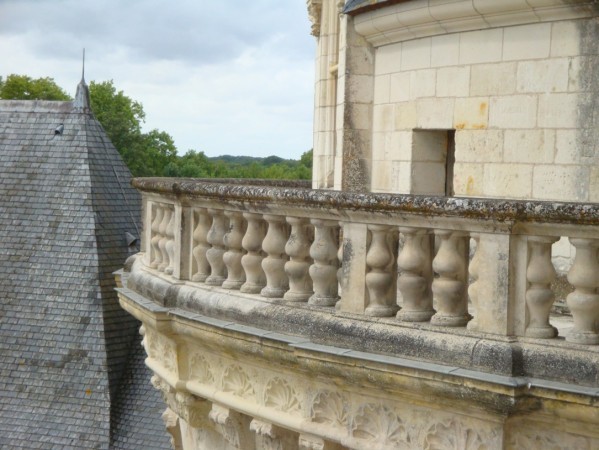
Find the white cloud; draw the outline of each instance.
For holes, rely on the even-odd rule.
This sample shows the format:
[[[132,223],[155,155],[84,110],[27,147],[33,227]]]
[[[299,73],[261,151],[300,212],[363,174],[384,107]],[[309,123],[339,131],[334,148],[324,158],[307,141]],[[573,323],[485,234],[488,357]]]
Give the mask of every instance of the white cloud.
[[[190,0],[81,1],[73,0],[0,0],[0,76],[12,73],[26,74],[34,77],[49,76],[73,94],[80,75],[81,48],[86,47],[86,79],[99,81],[113,79],[116,87],[144,105],[147,129],[158,128],[172,135],[181,153],[190,148],[205,151],[208,155],[239,154],[266,156],[273,154],[297,158],[312,146],[313,69],[314,42],[310,34],[304,1],[257,0],[250,2],[223,0],[219,2]]]

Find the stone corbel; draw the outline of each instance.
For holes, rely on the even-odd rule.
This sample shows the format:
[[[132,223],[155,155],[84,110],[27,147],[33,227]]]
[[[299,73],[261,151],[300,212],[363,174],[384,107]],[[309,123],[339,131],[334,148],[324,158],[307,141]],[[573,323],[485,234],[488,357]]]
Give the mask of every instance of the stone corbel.
[[[169,404],[179,417],[186,421],[192,428],[206,428],[211,425],[208,419],[211,403],[188,393],[177,392]]]
[[[256,419],[253,419],[250,424],[250,431],[253,431],[257,436],[262,448],[266,450],[284,450],[284,446],[281,440],[285,432],[285,430],[279,428],[271,423]]]
[[[174,450],[181,450],[183,449],[181,433],[179,425],[179,418],[177,414],[172,410],[170,408],[166,408],[161,417],[164,423],[166,430],[170,434],[171,438],[171,445]]]
[[[316,436],[304,434],[299,435],[299,450],[326,450],[325,444],[324,440]]]
[[[313,36],[318,37],[320,36],[321,23],[322,9],[322,0],[307,0],[307,6],[309,18],[312,24],[311,33]]]
[[[249,418],[245,417],[241,414],[223,406],[214,403],[209,413],[208,418],[214,423],[216,431],[230,444],[236,448],[240,447],[241,443],[250,442],[253,438],[250,433],[248,422]]]

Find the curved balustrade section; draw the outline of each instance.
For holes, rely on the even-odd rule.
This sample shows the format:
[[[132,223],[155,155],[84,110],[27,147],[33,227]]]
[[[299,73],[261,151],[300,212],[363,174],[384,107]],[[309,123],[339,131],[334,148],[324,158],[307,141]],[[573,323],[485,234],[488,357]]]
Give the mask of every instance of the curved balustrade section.
[[[303,304],[333,314],[362,314],[401,324],[420,323],[431,331],[442,329],[448,332],[481,333],[537,339],[561,339],[579,345],[599,345],[599,205],[433,197],[381,194],[365,194],[316,190],[295,186],[244,185],[201,180],[135,179],[133,185],[143,193],[145,210],[143,249],[145,270],[193,286],[234,291],[289,305]],[[552,245],[563,235],[569,238],[577,253],[567,277],[573,290],[566,299],[572,318],[571,329],[562,337],[552,322],[551,311],[555,301],[553,283],[557,274],[552,263]]]

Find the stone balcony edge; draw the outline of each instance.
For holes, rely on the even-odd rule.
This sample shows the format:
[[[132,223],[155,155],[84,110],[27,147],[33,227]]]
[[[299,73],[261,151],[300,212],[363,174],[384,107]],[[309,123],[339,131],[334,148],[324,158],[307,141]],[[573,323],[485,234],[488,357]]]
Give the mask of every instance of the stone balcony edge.
[[[209,180],[162,178],[136,178],[131,181],[133,186],[142,192],[170,196],[181,199],[186,198],[190,201],[201,198],[213,201],[257,204],[268,203],[303,208],[318,208],[326,210],[344,209],[386,214],[391,213],[402,213],[433,217],[437,216],[454,217],[509,223],[523,222],[586,225],[599,225],[599,203],[572,203],[552,201],[513,200],[465,197],[447,197],[393,194],[379,194],[311,189],[300,187],[284,187],[268,185],[266,181],[259,185],[255,183],[242,184],[239,180],[234,185],[227,180]]]
[[[415,364],[432,364],[443,367],[445,372],[455,371],[455,375],[468,377],[475,373],[526,380],[525,384],[537,380],[543,383],[562,383],[570,389],[597,390],[599,379],[599,352],[586,346],[561,345],[551,342],[483,334],[463,330],[458,334],[429,325],[405,325],[390,319],[373,319],[366,316],[334,313],[330,309],[278,302],[239,292],[178,281],[171,282],[144,268],[139,257],[127,279],[125,287],[144,309],[153,308],[166,316],[180,310],[189,317],[203,318],[228,329],[246,333],[256,329],[260,337],[287,339],[290,345],[303,346],[324,346],[331,349],[339,347],[343,357],[349,349],[354,356],[369,354],[374,358],[396,358],[410,360]],[[552,347],[551,362],[547,358],[547,345]],[[575,379],[578,386],[567,383]],[[294,336],[288,333],[294,329]]]
[[[292,349],[306,350],[313,353],[334,356],[339,356],[358,361],[366,361],[406,369],[410,369],[448,376],[447,375],[505,387],[513,390],[524,389],[528,391],[538,388],[550,391],[561,392],[588,397],[599,400],[599,388],[583,386],[526,376],[511,376],[466,369],[457,366],[445,365],[388,355],[365,352],[329,345],[315,343],[310,340],[283,333],[276,333],[265,329],[237,324],[228,320],[222,320],[198,313],[187,311],[180,308],[168,308],[168,315],[203,324],[214,328],[231,331],[284,344]],[[149,312],[155,312],[156,308],[151,307],[142,296],[127,288],[116,288],[119,293]]]

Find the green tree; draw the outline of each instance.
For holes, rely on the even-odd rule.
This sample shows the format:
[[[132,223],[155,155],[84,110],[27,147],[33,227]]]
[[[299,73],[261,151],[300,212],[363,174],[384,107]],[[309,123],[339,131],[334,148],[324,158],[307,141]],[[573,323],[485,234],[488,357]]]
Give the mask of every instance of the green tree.
[[[0,99],[29,100],[57,100],[62,101],[71,99],[71,97],[49,77],[34,79],[25,75],[10,74],[4,81],[0,76]]]
[[[102,125],[113,144],[134,176],[163,176],[167,166],[177,158],[177,151],[173,139],[168,133],[155,129],[143,134],[140,127],[145,118],[145,114],[142,104],[125,95],[123,91],[116,91],[113,80],[101,82],[91,82],[89,87],[90,91],[91,108],[96,118]]]

